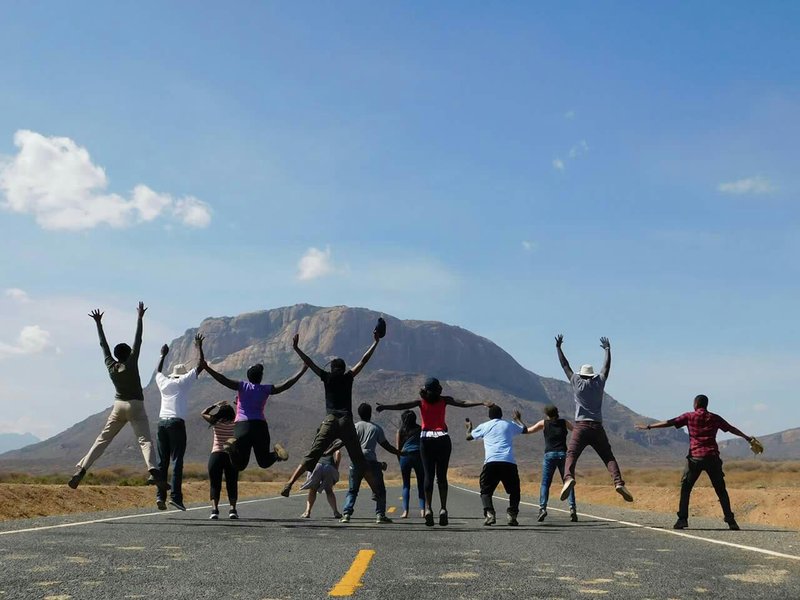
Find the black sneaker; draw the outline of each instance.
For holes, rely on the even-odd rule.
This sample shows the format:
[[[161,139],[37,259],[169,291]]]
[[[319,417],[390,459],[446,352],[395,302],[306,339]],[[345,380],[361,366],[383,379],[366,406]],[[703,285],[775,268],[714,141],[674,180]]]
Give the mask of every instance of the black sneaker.
[[[351,517],[351,515],[346,513],[341,517],[340,522],[343,523],[350,523]]]
[[[169,502],[169,504],[181,511],[186,511],[186,508],[182,501],[171,499]]]
[[[291,488],[292,487],[290,484],[286,484],[280,493],[281,496],[289,498],[288,497],[290,496]]]
[[[212,509],[209,519],[212,520],[218,520],[219,518],[219,510],[215,509]]]
[[[162,510],[166,510],[167,507],[165,501],[162,499],[156,499],[156,505],[158,509],[159,510],[164,511]]]
[[[227,517],[231,520],[238,520],[239,518],[237,510],[235,508],[231,508],[229,511],[229,517]]]
[[[389,524],[393,523],[392,519],[389,518],[384,515],[376,515],[376,524]]]
[[[434,520],[433,513],[431,512],[426,512],[424,519],[425,521],[425,525],[429,527],[435,526],[434,525]]]
[[[578,517],[577,513],[575,509],[571,509],[570,512],[570,521],[573,522],[578,522]]]
[[[678,518],[674,525],[673,524],[673,529],[686,529],[688,526],[688,519],[682,518]]]
[[[68,482],[68,486],[72,489],[77,489],[80,483],[86,474],[86,470],[84,468],[80,468],[71,478]]]
[[[539,521],[537,522],[542,522],[544,521],[548,514],[546,508],[540,508],[537,520]]]
[[[496,517],[495,513],[491,511],[487,511],[485,516],[484,525],[485,526],[491,526],[495,524],[496,522]]]
[[[439,525],[442,526],[447,526],[449,523],[448,513],[447,510],[441,510],[439,516]]]
[[[725,521],[728,525],[730,530],[737,531],[741,530],[738,524],[735,519],[735,518],[731,517],[730,519],[726,519],[726,521]]]
[[[507,524],[510,526],[518,526],[518,521],[516,515],[508,514],[507,517]]]

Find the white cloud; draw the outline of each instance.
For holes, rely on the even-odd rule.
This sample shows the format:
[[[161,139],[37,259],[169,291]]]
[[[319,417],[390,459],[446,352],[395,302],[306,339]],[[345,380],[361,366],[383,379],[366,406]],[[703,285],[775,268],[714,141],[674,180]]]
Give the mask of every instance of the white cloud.
[[[173,206],[173,214],[185,224],[195,227],[206,227],[210,221],[210,211],[207,205],[192,197],[183,198],[176,201],[169,195],[158,193],[143,184],[135,186],[130,199],[107,191],[108,179],[103,168],[93,164],[88,151],[67,137],[47,137],[29,130],[20,130],[15,133],[14,143],[19,150],[15,157],[0,163],[0,191],[5,197],[4,207],[13,212],[32,215],[43,229],[79,231],[103,225],[119,228],[153,220],[164,214],[168,207]]]
[[[522,246],[523,249],[527,252],[531,252],[535,250],[536,248],[536,243],[534,242],[525,240],[521,242]]]
[[[577,113],[573,110],[569,110],[564,113],[564,118],[568,120],[571,120],[575,118],[576,114]]]
[[[37,325],[31,325],[23,327],[15,344],[8,344],[0,341],[0,358],[9,356],[37,354],[53,347],[51,339],[51,334]]]
[[[771,193],[776,191],[776,187],[766,178],[761,176],[757,176],[719,184],[717,190],[722,193],[739,195],[750,194],[758,195]]]
[[[323,251],[311,246],[301,258],[298,264],[298,271],[297,278],[301,281],[308,281],[332,274],[335,270],[332,261],[331,249],[328,247]]]
[[[30,298],[28,294],[24,290],[17,288],[10,288],[5,290],[4,295],[9,298],[18,303],[24,304],[30,302]]]
[[[589,146],[585,140],[582,140],[577,143],[571,147],[568,153],[569,158],[574,159],[588,152],[589,150]]]
[[[562,171],[565,169],[565,165],[563,161],[561,159],[557,158],[552,161],[552,163],[553,167],[557,170]]]

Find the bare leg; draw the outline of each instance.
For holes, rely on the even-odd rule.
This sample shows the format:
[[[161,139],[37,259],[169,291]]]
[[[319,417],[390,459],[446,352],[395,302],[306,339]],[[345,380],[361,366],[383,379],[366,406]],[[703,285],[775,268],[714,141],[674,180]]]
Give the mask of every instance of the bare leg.
[[[313,489],[309,489],[308,492],[306,510],[301,516],[301,518],[310,518],[313,506],[316,500],[317,491]]]
[[[325,491],[328,502],[333,511],[334,517],[337,518],[342,518],[338,510],[337,505],[336,497],[334,493],[333,489],[326,489]]]

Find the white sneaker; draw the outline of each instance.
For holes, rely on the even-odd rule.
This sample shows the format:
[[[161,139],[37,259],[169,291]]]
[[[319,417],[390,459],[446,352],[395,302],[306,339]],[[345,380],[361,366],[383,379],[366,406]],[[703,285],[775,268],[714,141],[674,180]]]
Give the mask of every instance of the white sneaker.
[[[634,500],[632,494],[628,491],[624,485],[620,485],[615,488],[617,493],[621,495],[626,502],[633,502]]]
[[[560,495],[560,500],[565,501],[569,496],[570,492],[574,487],[576,483],[575,479],[570,479],[565,481]]]

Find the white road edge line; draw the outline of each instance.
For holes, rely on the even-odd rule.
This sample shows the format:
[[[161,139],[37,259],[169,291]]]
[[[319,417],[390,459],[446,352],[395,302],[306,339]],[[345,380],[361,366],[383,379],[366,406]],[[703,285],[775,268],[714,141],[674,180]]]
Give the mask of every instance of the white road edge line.
[[[707,542],[720,545],[786,559],[800,561],[800,556],[787,554],[761,548],[728,542],[672,530],[644,525],[638,523],[625,521],[579,512],[579,515],[603,521],[617,523],[634,528],[638,528]],[[480,496],[480,493],[470,489],[451,484],[451,487]],[[538,505],[528,502],[523,501],[521,504],[538,508]],[[555,508],[548,506],[548,510],[555,510],[561,512],[567,513],[567,510]],[[507,501],[507,498],[497,496],[493,496],[493,498]]]
[[[0,531],[0,536],[32,532],[100,523],[129,519],[156,516],[201,510],[208,510],[209,506],[200,506],[185,509],[187,511],[174,510],[135,514],[84,521],[65,523],[61,524],[6,531]],[[283,498],[282,496],[261,498],[237,502],[237,505],[268,501]],[[219,506],[229,506],[229,503],[220,503]]]

